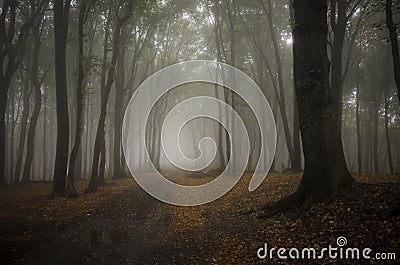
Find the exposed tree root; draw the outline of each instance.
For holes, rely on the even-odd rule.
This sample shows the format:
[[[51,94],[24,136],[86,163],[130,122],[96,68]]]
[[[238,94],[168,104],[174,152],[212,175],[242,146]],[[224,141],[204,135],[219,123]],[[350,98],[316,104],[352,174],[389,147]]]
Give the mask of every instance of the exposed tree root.
[[[296,192],[276,202],[267,205],[262,208],[258,218],[263,219],[276,217],[281,214],[285,220],[294,221],[303,216],[310,210],[313,205],[323,202],[334,196],[336,192],[345,187],[353,184],[354,180],[350,177],[347,181],[333,187],[326,185],[322,185],[317,188],[313,188],[313,179],[315,180],[316,176],[314,175],[305,174]]]
[[[104,186],[105,184],[105,183],[104,179],[97,177],[92,177],[91,181],[88,187],[85,192],[85,194],[92,193],[92,192],[96,192],[98,188]]]
[[[73,186],[67,189],[66,198],[69,199],[74,199],[79,197],[79,194],[78,193]]]

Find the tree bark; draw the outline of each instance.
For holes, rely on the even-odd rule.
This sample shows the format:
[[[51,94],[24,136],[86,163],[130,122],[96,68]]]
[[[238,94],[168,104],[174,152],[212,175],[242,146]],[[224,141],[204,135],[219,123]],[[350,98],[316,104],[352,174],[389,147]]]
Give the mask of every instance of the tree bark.
[[[293,31],[294,39],[294,68],[296,92],[298,103],[300,124],[305,161],[305,171],[298,190],[291,196],[277,203],[278,208],[285,208],[295,205],[302,205],[304,209],[331,196],[340,189],[353,183],[354,181],[348,170],[344,156],[341,138],[341,134],[334,108],[332,93],[329,83],[329,61],[327,55],[327,37],[328,33],[327,20],[327,5],[325,1],[313,0],[295,0],[294,5],[296,26]]]
[[[117,69],[115,85],[115,93],[114,116],[114,165],[114,171],[113,178],[124,178],[124,172],[122,168],[121,151],[122,128],[123,118],[123,113],[125,89],[125,63],[126,49],[119,49],[119,52],[117,60]],[[125,26],[122,30],[122,36],[124,36],[120,43],[121,47],[125,47],[127,40],[127,27]]]
[[[57,109],[57,142],[55,164],[54,171],[53,196],[57,197],[61,196],[65,196],[66,188],[66,181],[68,161],[69,145],[69,121],[68,106],[67,87],[66,64],[66,50],[67,46],[66,44],[68,28],[68,24],[70,4],[71,0],[54,0],[54,24],[55,46],[56,95]]]
[[[121,34],[121,30],[125,23],[127,23],[131,16],[132,16],[134,1],[130,0],[125,8],[123,17],[119,17],[117,8],[117,16],[116,26],[114,30],[113,39],[113,50],[112,54],[111,65],[108,72],[108,78],[102,96],[101,109],[97,131],[96,135],[95,142],[93,157],[92,170],[90,183],[86,191],[86,193],[96,191],[100,183],[99,178],[99,169],[100,155],[101,151],[104,147],[105,143],[104,139],[105,137],[105,124],[107,112],[107,107],[109,95],[113,84],[115,79],[115,71],[117,59],[120,47]]]
[[[26,138],[27,127],[29,115],[29,99],[31,95],[31,89],[28,83],[26,85],[24,85],[24,89],[22,94],[23,100],[23,108],[21,120],[21,123],[19,139],[19,144],[18,148],[16,164],[14,178],[15,182],[20,182],[20,178],[23,160]],[[22,83],[27,83],[23,81]]]
[[[342,123],[343,92],[343,79],[342,81],[343,63],[342,59],[343,57],[343,49],[346,30],[347,23],[348,21],[347,17],[348,1],[344,0],[331,0],[331,22],[334,38],[332,46],[331,57],[331,84],[334,106],[338,120],[338,124],[341,129]],[[337,18],[335,17],[337,12]]]
[[[87,9],[87,3],[81,0],[79,8],[78,31],[78,78],[77,87],[76,102],[77,106],[76,119],[76,123],[75,138],[73,147],[70,155],[70,159],[67,178],[67,198],[76,198],[79,196],[74,186],[74,181],[76,173],[76,161],[81,144],[82,140],[82,128],[84,96],[84,80],[85,76],[84,61],[84,24],[86,19]]]
[[[373,123],[374,125],[373,148],[373,157],[374,171],[375,173],[379,173],[379,165],[378,148],[379,126],[379,111],[380,107],[381,95],[380,90],[379,93],[378,97],[375,102],[374,115],[374,119]]]
[[[362,173],[363,172],[362,165],[362,152],[361,133],[361,129],[360,110],[360,77],[359,72],[360,62],[358,62],[357,67],[357,78],[356,97],[356,116],[357,136],[357,155],[358,169],[358,173]]]
[[[386,21],[390,36],[391,46],[392,44],[392,53],[394,69],[394,75],[396,83],[398,93],[399,103],[400,101],[400,55],[398,39],[396,24],[394,22],[393,17],[392,4],[393,6],[392,0],[386,0]]]
[[[30,175],[32,167],[32,163],[34,154],[34,146],[36,129],[41,109],[42,102],[41,87],[41,82],[39,79],[39,55],[41,43],[40,28],[44,14],[41,13],[42,17],[35,22],[32,30],[33,44],[32,61],[32,65],[30,73],[31,83],[34,92],[35,98],[35,102],[32,115],[30,122],[28,133],[27,142],[27,154],[24,168],[22,178],[22,182],[26,183],[30,181]],[[31,8],[33,9],[36,7],[32,6]]]
[[[273,22],[272,13],[272,4],[271,0],[267,0],[267,6],[261,1],[260,1],[267,16],[268,20],[268,25],[274,49],[275,60],[277,67],[277,71],[279,91],[279,106],[281,114],[287,149],[289,156],[291,167],[298,167],[298,161],[294,161],[296,160],[294,153],[294,150],[292,140],[292,135],[290,131],[288,118],[286,111],[286,98],[284,86],[283,76],[282,63],[279,45],[274,26]]]
[[[6,141],[6,125],[5,121],[6,117],[7,100],[9,88],[13,77],[19,66],[22,62],[22,56],[25,51],[26,41],[28,37],[31,26],[38,13],[34,13],[25,21],[23,21],[18,34],[15,34],[16,28],[16,19],[17,1],[9,0],[4,0],[0,15],[0,65],[2,66],[0,70],[0,185],[5,185],[5,163]],[[44,5],[48,0],[42,0],[36,4],[38,10],[42,10]]]
[[[390,128],[389,123],[390,125],[389,116],[389,102],[388,97],[389,92],[388,71],[389,56],[389,52],[387,49],[386,54],[385,75],[384,81],[384,85],[385,109],[385,136],[387,151],[389,167],[390,172],[392,175],[394,171],[391,142],[390,135]]]

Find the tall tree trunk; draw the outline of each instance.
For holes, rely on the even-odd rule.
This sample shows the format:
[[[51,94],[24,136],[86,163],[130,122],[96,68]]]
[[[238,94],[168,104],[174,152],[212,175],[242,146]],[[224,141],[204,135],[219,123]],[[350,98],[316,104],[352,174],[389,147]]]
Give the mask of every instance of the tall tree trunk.
[[[394,69],[394,75],[396,83],[398,93],[399,101],[400,103],[400,55],[398,39],[396,24],[394,22],[393,17],[392,4],[393,6],[392,0],[386,0],[386,21],[390,36],[391,43],[392,47],[392,53]]]
[[[47,105],[48,99],[46,91],[45,92],[43,95],[43,147],[43,173],[42,180],[44,181],[46,180],[47,172],[47,150],[46,146],[47,138],[47,115]]]
[[[299,119],[298,105],[297,100],[295,89],[295,83],[293,80],[294,99],[293,97],[294,102],[293,113],[293,142],[294,160],[291,166],[292,167],[292,171],[296,172],[302,170],[301,157],[301,143]],[[289,0],[290,17],[291,27],[292,32],[295,27],[295,16],[294,12],[293,3],[294,0]]]
[[[105,99],[104,97],[105,93],[104,93],[106,85],[107,79],[106,81],[107,75],[107,59],[109,51],[110,26],[111,20],[111,10],[110,8],[107,12],[107,17],[105,29],[105,36],[103,50],[103,62],[101,74],[101,101],[102,103]],[[100,152],[99,174],[98,175],[97,185],[99,185],[104,182],[105,174],[106,161],[106,157],[105,136],[102,140]],[[111,158],[109,161],[110,167],[111,165]]]
[[[294,161],[296,160],[294,153],[294,150],[292,140],[292,135],[290,131],[289,122],[287,115],[286,108],[286,98],[283,77],[283,70],[281,57],[279,45],[274,26],[273,22],[272,13],[272,4],[271,0],[268,0],[267,6],[261,1],[260,1],[266,13],[268,20],[268,25],[274,49],[275,60],[277,67],[277,71],[279,91],[279,96],[278,94],[279,102],[279,106],[281,114],[282,119],[282,123],[284,131],[286,144],[290,162],[292,167],[294,166],[298,167],[298,161]]]
[[[367,141],[366,152],[366,163],[367,161],[366,169],[368,173],[371,173],[372,171],[372,167],[373,163],[372,159],[373,153],[373,146],[372,141]],[[365,139],[372,139],[373,136],[371,131],[370,127],[373,121],[372,116],[373,118],[373,113],[372,111],[373,107],[371,103],[369,103],[368,114],[368,120],[366,124],[365,123],[366,135]]]
[[[121,157],[121,145],[122,133],[123,111],[123,106],[125,91],[125,63],[126,49],[119,49],[119,52],[117,62],[117,69],[115,85],[115,93],[114,116],[114,151],[114,171],[113,178],[120,178],[124,177],[124,173],[121,166],[122,162]],[[127,27],[126,26],[121,30],[124,37],[121,41],[121,47],[125,47],[127,40]]]
[[[360,110],[360,79],[359,70],[360,62],[358,62],[357,65],[357,78],[356,97],[356,116],[357,136],[357,155],[358,169],[358,173],[362,173],[363,172],[362,165],[362,152],[361,133],[361,129]]]
[[[84,25],[86,17],[87,12],[87,4],[85,1],[81,1],[79,8],[78,31],[78,78],[77,87],[76,102],[77,106],[76,119],[76,123],[75,138],[73,147],[71,152],[69,165],[67,179],[67,198],[75,198],[79,196],[74,186],[74,181],[76,173],[75,171],[76,167],[76,161],[81,144],[82,138],[82,128],[83,112],[84,84],[85,73],[84,64]]]
[[[294,68],[296,91],[299,109],[299,115],[305,161],[305,171],[298,190],[292,195],[277,204],[279,208],[284,208],[294,205],[303,205],[303,209],[307,209],[312,204],[323,200],[332,195],[341,188],[349,185],[354,182],[347,168],[343,151],[340,128],[337,123],[337,118],[335,114],[332,96],[332,91],[329,84],[329,61],[327,57],[327,37],[328,33],[327,20],[327,5],[325,1],[313,0],[295,0],[294,5],[296,26],[293,31],[294,39]]]
[[[338,120],[338,124],[341,129],[342,123],[343,92],[343,82],[342,78],[343,70],[343,54],[344,42],[347,24],[348,20],[347,16],[348,2],[347,0],[331,0],[331,24],[334,36],[331,52],[331,84],[332,94],[334,106]]]
[[[21,120],[20,134],[19,139],[19,143],[17,155],[16,167],[15,171],[14,178],[17,182],[20,182],[20,178],[23,160],[25,146],[26,140],[26,136],[29,114],[29,99],[31,95],[31,87],[28,82],[24,82],[22,83],[27,83],[24,87],[23,94],[22,92],[23,102],[23,108]]]
[[[299,119],[298,106],[296,94],[294,94],[293,118],[293,160],[291,163],[291,170],[294,172],[299,172],[302,170],[301,157],[301,147],[300,128]]]
[[[6,128],[5,117],[7,101],[7,96],[6,85],[2,76],[0,76],[0,186],[5,184],[6,183],[5,178],[5,155],[6,149],[6,133],[5,126]]]
[[[17,60],[18,50],[16,52],[12,49],[15,30],[16,14],[16,1],[4,0],[0,15],[0,48],[1,52],[0,61],[1,68],[0,69],[0,186],[6,184],[5,175],[6,165],[5,161],[6,149],[6,119],[7,99],[12,77],[16,71],[18,66]],[[6,24],[10,25],[9,26],[8,32],[6,32]]]
[[[385,112],[385,136],[387,151],[389,167],[390,173],[393,174],[394,172],[393,162],[392,151],[390,136],[389,115],[389,102],[388,97],[389,91],[388,72],[388,68],[390,53],[387,49],[386,54],[386,58],[385,69],[384,76],[385,74],[384,83],[384,88],[385,106],[384,104]]]
[[[11,0],[3,0],[0,15],[0,65],[2,66],[0,69],[0,185],[5,184],[5,159],[6,143],[5,120],[8,92],[12,78],[22,61],[27,39],[32,25],[36,18],[43,9],[49,0],[35,0],[36,12],[32,12],[26,20],[17,22],[21,24],[18,34],[16,34],[16,26],[17,18],[16,14],[17,6],[17,1]]]
[[[379,115],[380,97],[381,97],[380,93],[379,93],[377,101],[375,102],[374,115],[374,119],[373,123],[374,125],[373,148],[373,157],[374,171],[375,173],[379,173],[379,166],[378,149],[378,145],[379,129],[378,131],[379,125]]]
[[[36,21],[32,29],[33,44],[32,61],[32,65],[30,73],[31,83],[32,84],[35,97],[35,102],[32,115],[30,122],[28,133],[27,144],[27,154],[22,178],[22,182],[25,183],[29,182],[32,165],[33,158],[34,154],[34,146],[36,129],[42,105],[41,84],[39,80],[39,55],[41,43],[40,28],[43,17],[42,17]]]
[[[218,0],[214,0],[213,12],[214,12],[215,19],[214,32],[216,44],[216,56],[217,62],[222,62],[221,48],[219,44],[220,44],[220,36],[219,32],[220,24],[220,18],[218,4]],[[218,128],[218,146],[219,150],[220,168],[223,169],[226,167],[226,161],[224,153],[224,145],[223,141],[224,137],[223,130],[223,128],[219,123]],[[216,84],[214,88],[215,96],[216,98],[220,98],[219,93],[218,85]],[[219,115],[219,119],[223,120],[222,113],[222,108],[219,104],[218,107]],[[216,72],[217,79],[219,75],[219,71]]]
[[[56,83],[57,120],[57,145],[54,171],[53,196],[65,196],[66,188],[66,181],[68,161],[69,145],[69,120],[68,107],[67,86],[66,63],[66,44],[68,28],[68,24],[70,4],[70,0],[54,0],[54,24],[55,46],[55,61]]]
[[[111,63],[108,73],[108,77],[106,85],[104,90],[102,94],[102,100],[101,104],[99,122],[96,135],[95,142],[93,157],[92,170],[90,183],[86,191],[87,192],[92,192],[96,190],[99,184],[99,169],[100,155],[101,151],[104,147],[105,143],[105,124],[107,112],[107,107],[109,95],[113,84],[115,79],[115,71],[117,59],[120,47],[121,33],[122,28],[128,21],[132,15],[134,1],[130,0],[125,8],[123,17],[119,17],[117,7],[117,16],[116,26],[114,30],[113,41],[113,49]]]
[[[15,135],[14,137],[15,131],[15,126],[16,122],[15,118],[16,114],[15,112],[16,108],[15,107],[16,103],[15,98],[15,86],[11,85],[13,88],[10,90],[12,91],[11,98],[10,106],[11,116],[9,124],[10,130],[10,143],[9,152],[10,168],[8,176],[9,182],[10,183],[12,183],[12,177],[14,174],[14,143]]]

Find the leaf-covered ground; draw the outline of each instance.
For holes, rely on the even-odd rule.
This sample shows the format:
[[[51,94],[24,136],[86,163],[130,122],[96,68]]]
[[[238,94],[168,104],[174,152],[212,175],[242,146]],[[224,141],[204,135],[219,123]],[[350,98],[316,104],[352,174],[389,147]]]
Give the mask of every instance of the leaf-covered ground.
[[[222,198],[210,204],[196,207],[178,207],[165,204],[154,199],[141,190],[133,180],[111,180],[95,194],[82,194],[80,198],[74,200],[50,199],[51,183],[12,186],[0,189],[0,264],[258,264],[397,264],[400,259],[400,218],[391,216],[390,210],[396,200],[400,190],[400,176],[354,176],[359,182],[341,192],[331,201],[317,205],[304,216],[295,222],[287,222],[284,216],[273,219],[258,219],[258,212],[244,214],[287,195],[296,189],[300,179],[300,175],[271,174],[259,189],[254,192],[248,192],[249,177],[243,179],[232,191]],[[339,236],[347,237],[347,247],[371,248],[374,253],[397,253],[397,261],[357,260],[278,260],[278,258],[261,260],[257,258],[257,250],[267,243],[269,248],[314,248],[319,250],[330,245],[336,247],[336,241]],[[179,182],[194,186],[199,180],[192,178],[180,178]],[[78,181],[77,186],[78,191],[83,192],[88,183]]]

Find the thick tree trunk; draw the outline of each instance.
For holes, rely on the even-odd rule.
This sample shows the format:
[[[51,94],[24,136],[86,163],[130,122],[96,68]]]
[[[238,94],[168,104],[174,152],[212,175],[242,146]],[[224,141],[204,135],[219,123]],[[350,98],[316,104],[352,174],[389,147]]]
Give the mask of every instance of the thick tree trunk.
[[[329,61],[327,57],[327,5],[325,1],[313,0],[294,0],[296,26],[293,31],[294,37],[294,68],[296,91],[298,101],[300,125],[305,159],[305,171],[299,187],[295,194],[287,200],[291,203],[309,205],[323,200],[332,195],[341,188],[349,185],[354,182],[348,170],[344,157],[340,129],[337,123],[337,117],[334,107],[332,92],[329,83]]]
[[[62,1],[64,0],[54,0],[54,24],[55,46],[55,61],[56,83],[57,120],[57,142],[55,164],[54,171],[53,196],[65,196],[66,188],[66,181],[68,161],[69,145],[69,121],[68,106],[67,87],[66,64],[66,43],[68,28],[68,21],[70,4],[70,0]]]

